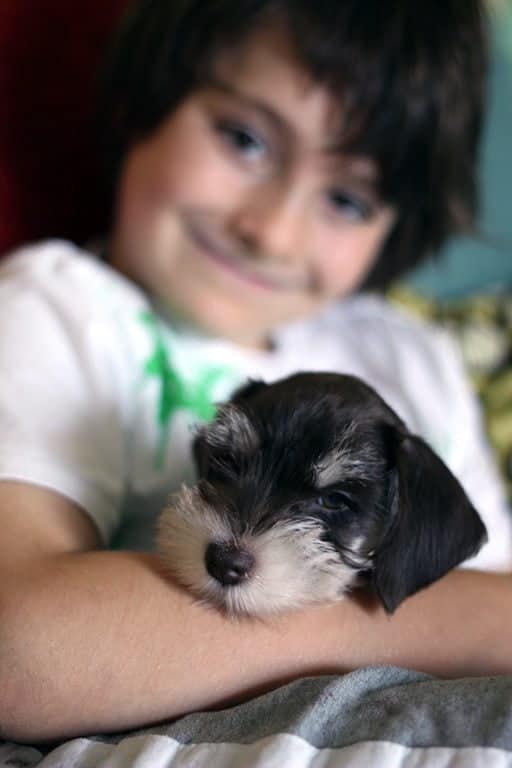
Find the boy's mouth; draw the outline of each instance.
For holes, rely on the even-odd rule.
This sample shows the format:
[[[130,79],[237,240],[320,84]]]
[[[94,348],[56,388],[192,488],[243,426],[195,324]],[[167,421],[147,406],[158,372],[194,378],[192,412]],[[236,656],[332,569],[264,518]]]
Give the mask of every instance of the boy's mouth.
[[[257,258],[243,252],[242,248],[234,249],[222,240],[218,233],[214,232],[211,227],[202,226],[198,221],[186,218],[184,222],[185,231],[202,255],[245,283],[265,291],[291,291],[295,292],[306,290],[307,280],[294,274],[290,275],[288,271],[271,269],[261,269]]]

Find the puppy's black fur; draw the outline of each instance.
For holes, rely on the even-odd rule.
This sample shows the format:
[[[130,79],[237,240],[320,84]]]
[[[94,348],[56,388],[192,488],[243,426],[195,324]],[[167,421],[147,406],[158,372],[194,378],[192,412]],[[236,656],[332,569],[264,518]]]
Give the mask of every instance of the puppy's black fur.
[[[344,591],[362,580],[372,584],[386,611],[393,612],[405,598],[426,586],[475,553],[486,539],[485,527],[456,478],[423,439],[411,433],[399,417],[372,388],[356,377],[329,373],[302,373],[270,385],[254,380],[237,391],[228,405],[221,407],[215,420],[200,429],[193,445],[199,476],[197,495],[213,522],[197,557],[203,558],[204,579],[196,570],[187,583],[201,595],[232,612],[263,613],[274,610],[340,597]],[[161,537],[163,553],[173,532]],[[179,562],[180,552],[174,550],[167,559]],[[274,593],[281,590],[284,596],[274,601]],[[173,508],[166,513],[170,522]]]

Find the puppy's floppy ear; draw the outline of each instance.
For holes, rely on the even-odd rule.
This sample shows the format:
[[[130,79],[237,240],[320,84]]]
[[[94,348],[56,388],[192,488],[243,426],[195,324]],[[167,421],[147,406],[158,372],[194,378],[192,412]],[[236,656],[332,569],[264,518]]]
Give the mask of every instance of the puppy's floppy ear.
[[[388,613],[392,613],[405,598],[431,583],[476,552],[486,540],[486,529],[459,482],[443,462],[422,439],[415,435],[397,433],[394,437],[396,461],[390,486],[388,511],[392,518],[391,526],[375,556],[373,579],[376,591]]]
[[[230,402],[237,404],[251,397],[268,386],[266,383],[261,380],[250,379],[235,391],[230,399]]]

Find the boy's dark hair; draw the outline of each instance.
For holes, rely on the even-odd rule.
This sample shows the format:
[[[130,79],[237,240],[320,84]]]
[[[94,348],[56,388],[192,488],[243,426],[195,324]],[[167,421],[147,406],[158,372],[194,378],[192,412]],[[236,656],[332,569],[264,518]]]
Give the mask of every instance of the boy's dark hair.
[[[452,233],[470,230],[475,216],[477,200],[476,162],[484,102],[487,64],[486,32],[480,0],[256,0],[139,0],[121,27],[109,57],[103,82],[101,121],[108,178],[114,190],[125,153],[132,143],[152,132],[194,87],[209,80],[220,52],[241,42],[261,24],[276,18],[290,30],[300,60],[316,81],[326,86],[344,112],[343,150],[373,157],[379,170],[381,198],[398,206],[398,220],[364,287],[381,288],[435,251]]]

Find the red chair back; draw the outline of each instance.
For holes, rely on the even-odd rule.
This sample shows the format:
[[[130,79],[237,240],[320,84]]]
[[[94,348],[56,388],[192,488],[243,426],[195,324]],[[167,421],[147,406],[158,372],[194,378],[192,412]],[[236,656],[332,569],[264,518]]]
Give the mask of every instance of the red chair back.
[[[119,17],[127,4],[126,0],[8,0],[0,5],[0,254],[22,243],[49,237],[64,237],[79,241],[100,233],[104,225],[104,207],[98,197],[98,168],[94,123],[96,81],[104,50]]]

